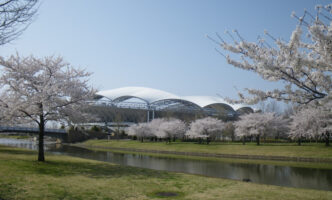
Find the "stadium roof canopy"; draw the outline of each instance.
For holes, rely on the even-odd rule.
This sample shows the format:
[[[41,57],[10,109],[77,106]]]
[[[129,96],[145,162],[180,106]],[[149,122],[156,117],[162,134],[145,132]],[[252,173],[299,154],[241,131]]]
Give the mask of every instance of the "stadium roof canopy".
[[[180,96],[167,92],[160,90],[150,88],[142,87],[123,87],[119,88],[110,90],[106,90],[98,92],[97,95],[101,98],[106,99],[113,103],[119,103],[124,102],[130,99],[139,99],[143,101],[147,104],[153,106],[153,105],[158,106],[162,106],[163,104],[166,106],[171,106],[174,104],[180,104],[193,107],[202,109],[211,105],[215,104],[226,105],[230,106],[234,111],[242,107],[247,107],[239,104],[235,104],[237,105],[227,103],[225,100],[219,97],[207,96]]]
[[[96,94],[102,96],[112,101],[119,102],[127,100],[133,98],[137,98],[142,100],[150,104],[157,101],[167,99],[180,99],[180,97],[170,93],[163,91],[155,89],[143,87],[121,87],[123,88],[119,88],[110,90],[101,91]]]

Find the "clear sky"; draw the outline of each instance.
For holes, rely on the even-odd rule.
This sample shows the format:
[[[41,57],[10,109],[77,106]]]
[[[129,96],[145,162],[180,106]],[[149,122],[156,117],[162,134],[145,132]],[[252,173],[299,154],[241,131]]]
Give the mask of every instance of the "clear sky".
[[[0,47],[0,55],[8,56],[16,52],[25,55],[32,54],[36,56],[61,55],[74,66],[82,67],[93,73],[91,80],[91,84],[100,90],[110,89],[127,86],[141,86],[164,90],[179,95],[220,95],[235,98],[237,93],[235,87],[240,90],[247,87],[252,88],[269,89],[280,86],[280,84],[267,82],[259,78],[256,74],[238,69],[227,64],[224,58],[213,49],[217,46],[205,37],[206,34],[213,36],[217,32],[226,37],[223,31],[237,29],[247,40],[256,41],[258,35],[262,35],[265,29],[275,36],[288,40],[292,31],[297,24],[296,20],[290,17],[292,11],[302,14],[304,9],[313,10],[316,4],[323,4],[332,3],[332,0],[166,0],[70,0],[43,0],[36,19],[20,38],[11,43]]]

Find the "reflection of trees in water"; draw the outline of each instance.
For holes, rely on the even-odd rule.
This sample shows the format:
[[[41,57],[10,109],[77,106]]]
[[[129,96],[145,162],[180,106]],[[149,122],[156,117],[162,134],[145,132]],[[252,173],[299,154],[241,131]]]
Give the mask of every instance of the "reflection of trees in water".
[[[53,147],[48,150],[58,154],[63,154],[91,159],[105,161],[119,164],[159,170],[173,171],[204,175],[209,176],[226,178],[240,180],[245,179],[249,179],[253,182],[275,185],[319,189],[331,190],[332,186],[332,170],[279,166],[241,163],[227,163],[212,161],[181,159],[161,157],[156,157],[139,154],[128,154],[108,152],[98,151],[92,151],[87,149],[64,145],[55,149],[55,143]],[[7,144],[13,146],[31,149],[36,149],[36,144],[33,142],[20,141],[15,143],[13,140],[7,140]],[[1,138],[0,143],[5,144]]]
[[[289,167],[285,166],[261,165],[241,164],[232,164],[233,168],[234,169],[232,173],[236,173],[240,178],[249,178],[251,181],[261,183],[277,185],[286,186],[307,188],[322,189],[332,189],[332,170],[317,169],[307,168]],[[240,168],[239,165],[243,165]]]
[[[332,175],[331,170],[323,169],[302,168],[298,168],[292,167],[291,174],[292,178],[293,177],[292,181],[292,185],[297,186],[299,187],[304,185],[306,186],[315,185],[317,189],[321,189],[328,188],[328,185],[331,191],[332,189]]]
[[[152,169],[181,172],[196,174],[240,180],[248,178],[253,182],[275,185],[298,187],[329,190],[332,186],[332,170],[317,169],[267,165],[239,163],[227,163],[212,161],[181,159],[162,157],[155,157],[146,155],[130,153],[128,154],[97,151],[93,151],[81,148],[68,146],[64,146],[63,151],[75,156],[111,162],[119,164]]]
[[[36,143],[33,141],[21,139],[16,139],[4,138],[0,138],[0,144],[3,144],[9,146],[15,147],[28,149],[35,150],[37,149],[37,143]]]

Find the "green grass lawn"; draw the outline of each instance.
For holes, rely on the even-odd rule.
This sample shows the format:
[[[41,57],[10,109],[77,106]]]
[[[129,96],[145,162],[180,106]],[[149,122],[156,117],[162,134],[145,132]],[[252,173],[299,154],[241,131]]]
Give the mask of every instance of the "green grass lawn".
[[[155,194],[157,192],[174,192],[180,195],[174,198],[162,198],[165,199],[228,199],[232,200],[239,199],[295,199],[332,199],[332,192],[324,191],[291,188],[250,183],[245,182],[178,173],[167,172],[138,168],[115,165],[108,163],[64,156],[47,155],[44,163],[36,161],[36,152],[32,151],[0,146],[0,199],[83,199],[158,199]]]
[[[321,158],[327,158],[332,159],[332,147],[327,147],[320,143],[305,143],[300,146],[294,143],[274,143],[262,144],[258,146],[254,143],[246,143],[244,146],[240,143],[210,143],[209,145],[205,144],[199,144],[188,142],[174,142],[170,144],[166,144],[165,142],[142,142],[131,140],[90,140],[83,143],[83,145],[94,147],[101,147],[130,148],[136,149],[155,150],[170,151],[189,152],[195,152],[223,154],[251,155],[274,156],[298,157]]]

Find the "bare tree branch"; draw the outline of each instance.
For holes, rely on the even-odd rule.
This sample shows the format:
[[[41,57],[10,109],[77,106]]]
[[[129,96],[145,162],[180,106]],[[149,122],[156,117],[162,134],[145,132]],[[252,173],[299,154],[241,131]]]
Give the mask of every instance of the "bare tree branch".
[[[37,12],[38,0],[0,0],[0,45],[8,43],[20,36],[25,29],[29,26]]]

